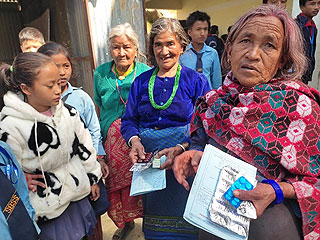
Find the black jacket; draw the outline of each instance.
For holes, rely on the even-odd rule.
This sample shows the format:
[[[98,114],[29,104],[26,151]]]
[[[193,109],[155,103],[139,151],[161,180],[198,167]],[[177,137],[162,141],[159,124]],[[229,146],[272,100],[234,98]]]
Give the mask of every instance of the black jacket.
[[[302,32],[302,33],[304,40],[304,44],[305,52],[309,62],[308,61],[307,69],[305,73],[302,78],[302,81],[307,84],[308,82],[312,80],[312,76],[315,66],[315,55],[316,45],[317,29],[315,26],[314,30],[314,34],[313,49],[312,47],[310,37],[309,27],[305,26],[309,18],[300,14],[299,14],[296,19],[295,19]]]

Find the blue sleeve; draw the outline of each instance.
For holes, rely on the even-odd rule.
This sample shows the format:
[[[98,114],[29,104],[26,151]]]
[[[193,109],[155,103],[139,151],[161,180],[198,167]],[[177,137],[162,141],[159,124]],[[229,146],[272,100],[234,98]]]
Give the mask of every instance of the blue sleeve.
[[[198,80],[195,85],[195,91],[194,89],[195,94],[193,100],[193,104],[194,106],[198,98],[204,95],[209,91],[211,90],[210,87],[210,85],[207,79],[204,74],[199,74],[199,76]]]
[[[222,80],[221,69],[219,57],[217,52],[216,49],[213,53],[213,67],[212,65],[213,72],[211,74],[211,85],[213,88],[214,89],[218,89],[222,84]]]
[[[208,137],[203,128],[199,128],[194,132],[192,133],[191,138],[191,145],[189,149],[191,150],[195,150],[204,151],[204,149],[206,145],[208,142]]]
[[[92,139],[93,145],[97,152],[97,155],[106,155],[102,145],[102,138],[100,128],[100,124],[96,113],[94,104],[92,100],[88,94],[84,92],[85,93],[83,97],[84,103],[84,117],[83,121],[84,121],[90,133]]]
[[[126,107],[125,112],[121,119],[121,133],[123,137],[126,141],[128,144],[129,139],[133,136],[139,135],[139,120],[138,107],[140,100],[141,97],[139,91],[139,84],[140,76],[138,77],[137,77],[131,86]]]

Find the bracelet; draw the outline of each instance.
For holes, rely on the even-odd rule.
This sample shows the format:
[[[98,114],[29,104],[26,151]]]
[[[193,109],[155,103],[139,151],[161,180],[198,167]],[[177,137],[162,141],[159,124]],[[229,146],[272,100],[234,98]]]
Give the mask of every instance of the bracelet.
[[[185,147],[181,144],[178,144],[175,146],[178,146],[182,148],[184,153],[186,151]]]
[[[135,135],[131,137],[128,141],[127,145],[131,148],[132,146],[131,141],[133,138],[137,138],[141,141],[140,137],[137,135]]]
[[[263,182],[262,183],[270,184],[273,188],[276,194],[276,198],[273,202],[273,204],[278,204],[282,203],[284,199],[283,192],[280,187],[278,183],[276,181],[269,179],[265,179],[261,181]]]

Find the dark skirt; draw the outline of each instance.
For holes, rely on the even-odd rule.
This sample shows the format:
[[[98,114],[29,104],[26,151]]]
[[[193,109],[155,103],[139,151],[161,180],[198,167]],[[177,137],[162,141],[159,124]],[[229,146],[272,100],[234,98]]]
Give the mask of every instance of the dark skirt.
[[[41,228],[40,239],[47,240],[79,240],[83,237],[91,234],[94,227],[96,223],[96,218],[95,213],[87,197],[79,201],[70,203],[68,207],[63,213],[63,214],[56,218],[48,221],[42,222],[38,221],[38,226]]]
[[[190,192],[185,190],[183,186],[178,183],[175,178],[172,170],[168,170],[166,173],[166,188],[160,191],[155,191],[144,195],[143,198],[144,209],[143,224],[143,230],[146,239],[181,240],[194,240],[198,239],[198,229],[187,222],[183,219],[183,215],[189,193]],[[186,139],[189,134],[189,125],[182,127],[175,127],[157,130],[147,128],[145,129],[140,129],[140,136],[146,152],[154,152],[156,149],[161,150],[167,147],[172,147]],[[192,182],[192,177],[189,182],[190,186]]]

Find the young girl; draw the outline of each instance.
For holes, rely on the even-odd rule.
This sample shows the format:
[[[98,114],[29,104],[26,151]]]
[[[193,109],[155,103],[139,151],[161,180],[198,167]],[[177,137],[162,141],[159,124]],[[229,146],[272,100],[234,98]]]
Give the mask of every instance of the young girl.
[[[95,223],[95,216],[92,208],[86,196],[91,192],[93,199],[97,199],[99,195],[99,188],[97,183],[101,176],[100,166],[96,159],[96,152],[93,146],[89,132],[84,127],[76,110],[70,107],[66,108],[60,100],[61,91],[59,70],[51,58],[39,53],[21,53],[15,59],[12,66],[4,65],[0,66],[0,83],[4,83],[8,91],[4,96],[4,107],[1,113],[1,119],[0,140],[7,142],[11,147],[19,162],[24,172],[35,174],[43,177],[35,179],[33,174],[29,180],[35,191],[29,191],[29,196],[36,213],[35,217],[41,229],[40,239],[54,239],[78,240],[90,232]]]
[[[38,52],[42,53],[50,57],[55,63],[59,70],[61,81],[60,85],[62,90],[61,98],[65,104],[71,105],[73,107],[78,111],[80,116],[91,135],[94,147],[96,149],[102,172],[104,179],[108,174],[108,166],[104,162],[104,158],[106,154],[103,148],[99,120],[96,113],[94,104],[90,96],[80,88],[74,87],[69,82],[73,71],[71,57],[65,48],[61,45],[55,42],[49,42],[38,49]],[[94,239],[102,239],[102,233],[101,220],[100,216],[108,210],[110,204],[108,200],[107,192],[102,180],[99,181],[100,193],[100,197],[97,201],[91,202],[94,210],[97,216],[97,225],[94,234]]]

